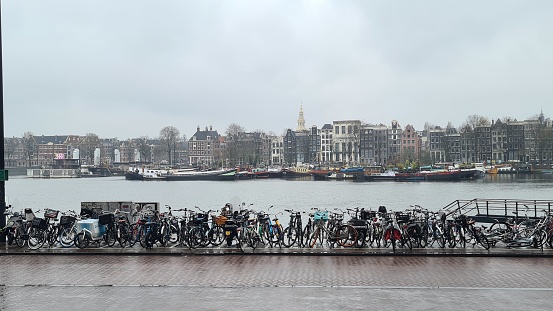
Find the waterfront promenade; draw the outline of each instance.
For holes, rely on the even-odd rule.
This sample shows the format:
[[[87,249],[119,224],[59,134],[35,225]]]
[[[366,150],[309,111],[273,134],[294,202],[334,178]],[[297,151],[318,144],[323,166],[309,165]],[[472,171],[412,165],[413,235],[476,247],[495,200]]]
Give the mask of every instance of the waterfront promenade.
[[[3,267],[0,271],[0,310],[73,310],[77,308],[81,310],[177,309],[192,310],[353,310],[366,309],[396,310],[408,308],[412,310],[464,310],[469,306],[477,306],[481,310],[551,310],[550,298],[553,293],[553,250],[518,249],[512,250],[500,248],[489,251],[477,248],[455,249],[421,249],[393,252],[389,249],[260,249],[243,254],[239,250],[223,248],[189,250],[182,247],[145,249],[140,247],[126,248],[108,247],[80,249],[47,248],[32,250],[1,246],[0,257]]]

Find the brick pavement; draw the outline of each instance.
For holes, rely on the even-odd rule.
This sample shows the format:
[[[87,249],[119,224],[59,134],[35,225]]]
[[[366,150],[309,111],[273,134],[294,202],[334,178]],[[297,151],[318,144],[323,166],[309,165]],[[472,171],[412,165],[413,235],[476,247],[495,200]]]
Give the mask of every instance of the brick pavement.
[[[249,256],[245,255],[223,256],[105,256],[4,256],[0,257],[5,268],[0,270],[0,285],[12,286],[29,285],[126,286],[198,286],[233,287],[298,286],[327,286],[402,287],[527,288],[553,288],[553,269],[548,269],[553,260],[547,258],[413,257],[322,256]]]
[[[436,257],[312,256],[250,256],[246,255],[212,256],[112,256],[107,255],[61,256],[37,256],[3,255],[0,273],[0,310],[75,310],[109,310],[158,308],[194,310],[284,310],[329,310],[378,309],[441,310],[465,310],[468,303],[484,310],[518,310],[523,309],[550,310],[549,298],[553,290],[553,269],[549,269],[552,259],[544,258]]]

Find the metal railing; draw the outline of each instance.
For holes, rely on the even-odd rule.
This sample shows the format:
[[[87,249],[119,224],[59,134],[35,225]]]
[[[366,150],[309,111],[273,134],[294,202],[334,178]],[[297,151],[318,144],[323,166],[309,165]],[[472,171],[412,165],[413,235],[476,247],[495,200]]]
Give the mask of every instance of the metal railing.
[[[511,199],[485,199],[479,198],[470,200],[457,200],[452,202],[443,208],[446,215],[461,214],[465,214],[472,217],[475,221],[482,222],[493,223],[496,219],[500,221],[504,221],[509,218],[517,219],[522,218],[537,219],[542,217],[544,212],[551,213],[553,206],[553,201],[549,200],[533,200]]]

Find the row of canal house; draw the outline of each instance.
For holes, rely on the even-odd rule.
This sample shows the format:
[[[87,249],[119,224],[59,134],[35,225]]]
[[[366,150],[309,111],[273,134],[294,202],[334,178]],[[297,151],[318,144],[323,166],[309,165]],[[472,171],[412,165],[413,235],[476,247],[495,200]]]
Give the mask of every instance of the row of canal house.
[[[162,161],[204,167],[223,166],[274,165],[287,166],[302,163],[325,165],[386,165],[418,160],[424,163],[451,162],[461,163],[518,161],[551,164],[553,148],[553,134],[551,120],[543,118],[543,113],[535,120],[518,121],[514,120],[497,120],[487,124],[457,129],[449,125],[445,128],[426,125],[424,129],[418,131],[411,125],[402,126],[395,119],[390,125],[378,124],[367,124],[359,120],[337,120],[319,127],[315,125],[307,129],[301,106],[296,130],[289,129],[282,135],[268,135],[262,132],[240,133],[239,137],[224,137],[211,127],[203,129],[197,128],[196,133],[186,141],[179,142],[173,155],[170,162],[158,139],[130,139],[123,141],[115,139],[101,139],[94,135],[33,136],[31,140],[23,138],[5,138],[5,159],[7,167],[28,166],[51,166],[57,159],[73,157],[75,149],[79,149],[81,164],[93,164],[94,154],[99,148],[101,164],[110,165],[118,163],[147,162],[158,163]]]

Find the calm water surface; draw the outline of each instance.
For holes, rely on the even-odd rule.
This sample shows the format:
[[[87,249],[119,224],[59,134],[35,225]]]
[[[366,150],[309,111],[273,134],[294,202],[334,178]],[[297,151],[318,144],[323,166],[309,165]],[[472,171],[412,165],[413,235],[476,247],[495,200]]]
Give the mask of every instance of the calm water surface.
[[[384,205],[393,210],[404,209],[416,204],[436,211],[455,200],[464,200],[477,198],[541,200],[553,200],[553,175],[488,175],[479,180],[455,182],[363,182],[341,181],[286,180],[278,179],[233,181],[128,181],[121,177],[62,179],[28,179],[24,177],[11,177],[6,183],[7,202],[18,209],[29,207],[35,209],[52,208],[62,210],[80,210],[80,201],[117,201],[158,202],[163,206],[167,204],[175,208],[191,208],[197,206],[203,209],[219,209],[227,202],[253,204],[252,209],[263,210],[273,205],[273,211],[282,211],[289,208],[306,211],[313,207],[325,209],[362,207],[375,209],[380,205]]]

